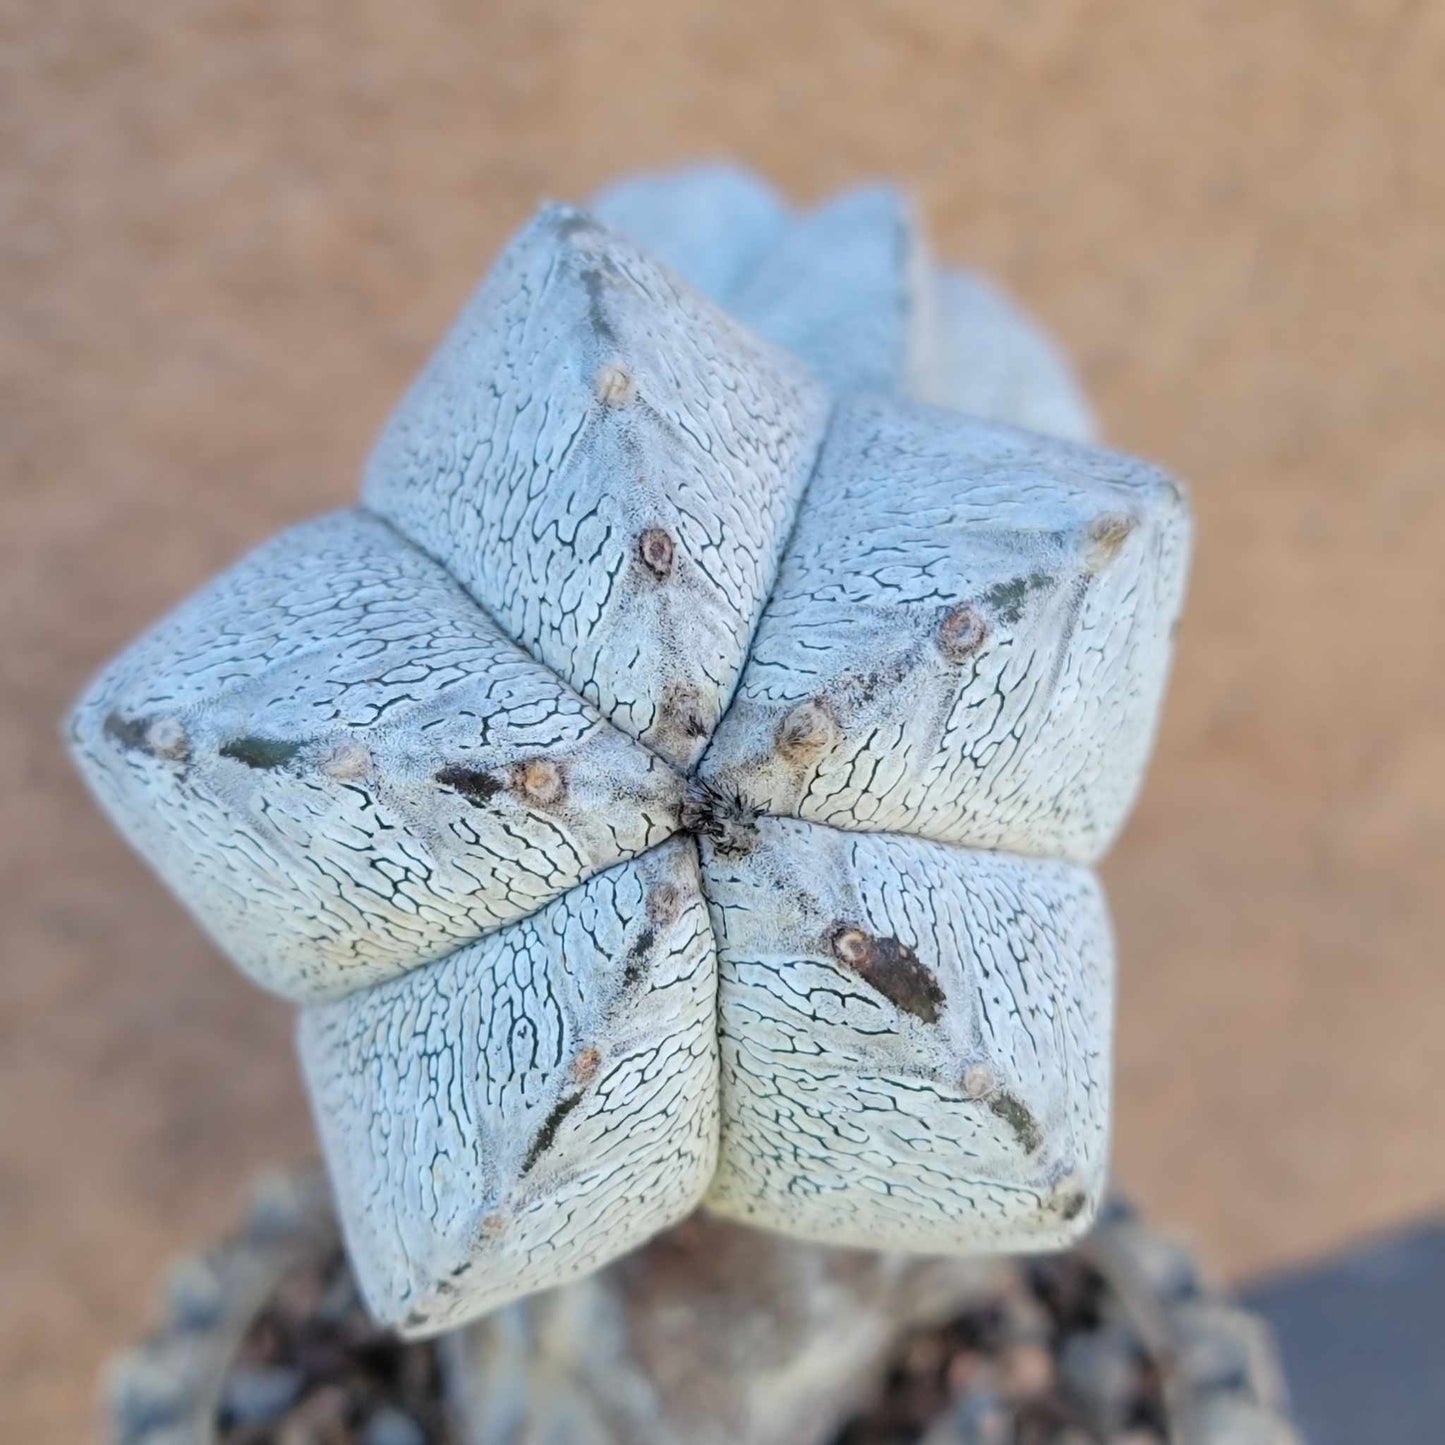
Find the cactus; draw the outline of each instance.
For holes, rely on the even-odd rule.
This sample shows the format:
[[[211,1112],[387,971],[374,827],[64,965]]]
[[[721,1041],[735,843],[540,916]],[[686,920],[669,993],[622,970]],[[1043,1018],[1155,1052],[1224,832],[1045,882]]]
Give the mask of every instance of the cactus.
[[[1153,467],[1093,445],[1087,409],[1052,346],[991,287],[933,264],[907,205],[892,187],[864,187],[800,214],[744,172],[707,167],[615,185],[585,210],[548,205],[512,241],[384,430],[367,466],[360,507],[297,526],[243,559],[107,666],[77,704],[69,731],[79,765],[105,810],[217,942],[256,982],[300,1004],[299,1047],[350,1255],[371,1309],[406,1335],[432,1335],[593,1274],[703,1208],[823,1251],[845,1246],[961,1257],[1058,1247],[1086,1231],[1104,1189],[1114,954],[1094,865],[1123,823],[1147,760],[1183,587],[1190,527],[1181,488]]]

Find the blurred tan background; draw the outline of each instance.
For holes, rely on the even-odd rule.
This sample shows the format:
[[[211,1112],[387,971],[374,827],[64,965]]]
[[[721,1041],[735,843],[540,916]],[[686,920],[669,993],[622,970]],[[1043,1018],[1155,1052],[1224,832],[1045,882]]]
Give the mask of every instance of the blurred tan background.
[[[392,400],[505,237],[543,193],[576,198],[617,171],[730,152],[803,198],[881,172],[916,188],[943,256],[987,267],[1039,313],[1073,351],[1114,443],[1158,459],[1192,484],[1199,523],[1197,567],[1165,726],[1146,798],[1107,870],[1124,955],[1116,1174],[1158,1217],[1190,1232],[1226,1277],[1305,1257],[1445,1200],[1445,972],[1445,6],[1408,0],[1054,0],[819,5],[770,1],[463,4],[446,0],[0,2],[0,477],[0,791],[0,1100],[0,1416],[17,1442],[86,1439],[98,1361],[142,1328],[163,1262],[227,1226],[255,1169],[308,1151],[312,1135],[290,1055],[289,1012],[234,976],[102,822],[59,753],[54,723],[90,668],[215,568],[281,525],[352,498],[359,460]]]

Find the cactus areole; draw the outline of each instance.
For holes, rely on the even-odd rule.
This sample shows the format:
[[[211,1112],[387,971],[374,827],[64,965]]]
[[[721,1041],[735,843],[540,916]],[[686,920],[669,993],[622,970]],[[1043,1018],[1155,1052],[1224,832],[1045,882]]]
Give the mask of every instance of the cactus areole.
[[[226,953],[259,984],[300,1003],[299,1048],[352,1258],[372,1308],[406,1333],[429,1334],[599,1268],[699,1207],[811,1241],[942,1254],[1057,1248],[1085,1229],[1101,1193],[1108,1139],[1113,960],[1107,913],[1092,867],[1122,824],[1147,760],[1186,569],[1189,518],[1180,487],[1149,465],[1087,444],[1087,415],[1047,343],[991,289],[931,264],[895,191],[866,187],[800,214],[742,173],[710,169],[614,186],[588,210],[547,206],[513,240],[386,427],[367,468],[359,507],[297,526],[250,554],[137,641],[90,685],[70,725],[76,757],[106,810]]]

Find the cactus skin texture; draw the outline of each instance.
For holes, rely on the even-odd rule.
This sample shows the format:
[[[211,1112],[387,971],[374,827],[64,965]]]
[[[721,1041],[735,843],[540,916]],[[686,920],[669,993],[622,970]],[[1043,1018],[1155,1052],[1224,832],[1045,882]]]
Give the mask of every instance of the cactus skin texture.
[[[360,508],[297,526],[239,562],[105,668],[76,706],[69,731],[83,774],[113,820],[241,969],[301,1006],[299,1046],[350,1250],[371,1307],[407,1333],[427,1335],[598,1269],[704,1204],[721,1215],[823,1243],[956,1254],[1056,1248],[1085,1230],[1101,1197],[1107,1150],[1114,951],[1092,866],[1122,825],[1146,765],[1183,589],[1190,529],[1181,488],[1147,464],[1093,446],[1087,409],[1050,344],[987,283],[933,266],[906,203],[888,186],[866,187],[798,213],[745,172],[705,167],[617,184],[586,210],[547,206],[512,241],[383,432],[366,470]]]

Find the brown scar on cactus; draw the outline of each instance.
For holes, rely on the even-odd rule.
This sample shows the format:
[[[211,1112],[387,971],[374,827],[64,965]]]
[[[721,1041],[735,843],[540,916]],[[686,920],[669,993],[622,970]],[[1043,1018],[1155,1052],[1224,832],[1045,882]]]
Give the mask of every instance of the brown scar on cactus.
[[[1009,1126],[1021,1148],[1027,1153],[1033,1153],[1042,1142],[1042,1132],[1036,1118],[1030,1109],[1012,1093],[999,1087],[998,1077],[992,1067],[982,1062],[976,1062],[966,1069],[961,1080],[962,1091],[970,1101],[986,1102],[986,1107]],[[1067,1213],[1063,1216],[1067,1219],[1075,1216]]]
[[[558,764],[547,758],[534,758],[514,764],[503,779],[491,771],[458,765],[446,765],[433,775],[436,782],[456,792],[473,806],[483,807],[500,792],[511,791],[528,805],[551,806],[561,801],[566,791],[566,777]]]
[[[295,759],[305,746],[305,742],[254,735],[244,735],[227,741],[218,748],[220,756],[239,762],[252,769],[266,771],[283,768]]]
[[[577,277],[586,292],[588,303],[588,320],[596,337],[610,347],[617,342],[616,330],[608,316],[608,288],[616,285],[624,278],[606,258],[599,259],[597,250],[585,243],[576,247],[578,257],[586,263],[578,268]],[[579,236],[594,240],[599,236],[595,224],[578,218],[574,221],[563,221],[559,234],[570,241]]]
[[[873,935],[855,925],[839,922],[830,930],[828,943],[834,957],[897,1007],[930,1024],[936,1022],[946,997],[935,976],[918,958],[914,950],[895,937]]]
[[[1067,1221],[1072,1221],[1084,1210],[1088,1202],[1087,1194],[1081,1190],[1076,1190],[1064,1197],[1059,1203],[1059,1211],[1062,1218]]]
[[[1088,528],[1087,535],[1089,546],[1084,560],[1089,571],[1099,571],[1117,556],[1135,529],[1137,522],[1133,517],[1123,514],[1113,514],[1096,519]]]
[[[1073,1162],[1069,1160],[1062,1160],[1050,1172],[1048,1183],[1047,1208],[1058,1215],[1064,1222],[1071,1222],[1090,1206],[1090,1191]]]
[[[434,775],[434,781],[453,790],[473,806],[481,807],[505,788],[505,784],[490,772],[458,765],[449,765],[438,770]]]
[[[150,720],[145,718],[127,718],[117,712],[112,711],[106,716],[103,726],[104,735],[128,751],[137,751],[149,754],[151,750],[147,738],[147,732]]]
[[[623,972],[622,987],[624,993],[629,992],[642,977],[646,961],[656,941],[657,931],[655,926],[649,922],[640,932],[637,938],[628,951]]]
[[[557,1102],[547,1116],[534,1139],[521,1166],[520,1175],[528,1173],[540,1157],[553,1143],[558,1130],[567,1117],[581,1101],[583,1095],[579,1092],[566,1096]]]
[[[939,621],[935,634],[936,643],[939,651],[947,661],[954,663],[963,662],[978,651],[987,637],[987,623],[977,608],[968,603],[948,610]]]
[[[653,527],[645,530],[638,536],[637,549],[638,556],[646,571],[659,580],[664,580],[672,574],[675,560],[675,545],[671,534],[663,528]]]
[[[999,1089],[987,1099],[987,1107],[1011,1129],[1020,1147],[1027,1153],[1033,1153],[1042,1142],[1042,1131],[1032,1111],[1010,1091]]]
[[[1055,580],[1049,573],[1036,572],[1025,576],[1020,576],[995,585],[983,597],[983,602],[990,607],[1001,622],[1012,625],[1021,620],[1025,603],[1030,593],[1046,590]]]

